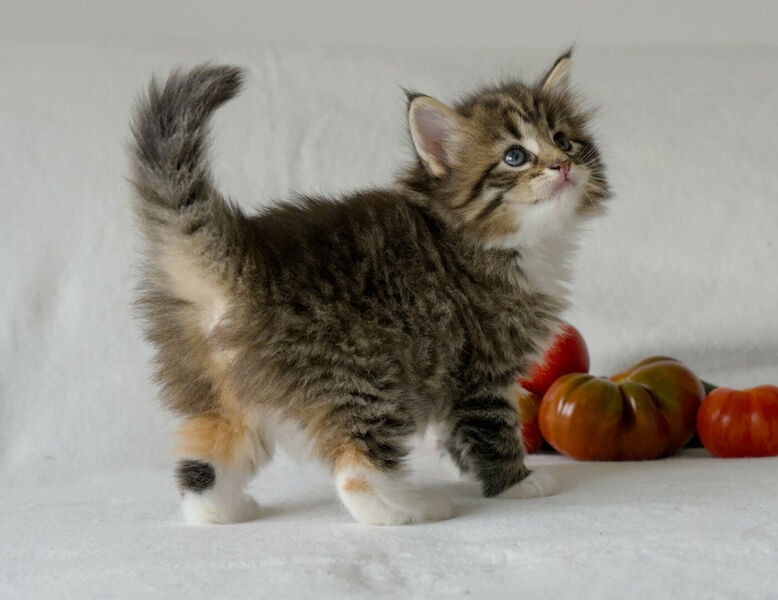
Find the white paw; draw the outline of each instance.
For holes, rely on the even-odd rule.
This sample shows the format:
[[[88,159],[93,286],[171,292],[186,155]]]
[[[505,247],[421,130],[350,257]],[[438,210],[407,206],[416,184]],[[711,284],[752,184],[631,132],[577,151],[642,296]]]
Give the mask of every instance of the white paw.
[[[430,490],[420,491],[403,490],[402,494],[394,497],[390,494],[379,496],[372,491],[355,494],[341,494],[344,503],[354,518],[362,524],[380,526],[403,525],[442,520],[449,518],[453,515],[453,506],[449,497],[444,493]]]
[[[416,503],[412,508],[412,513],[410,523],[430,522],[444,520],[451,518],[453,514],[453,504],[448,494],[438,490],[421,490],[418,492],[419,498]]]
[[[353,517],[360,523],[365,525],[382,526],[406,525],[414,522],[414,514],[406,510],[390,507],[376,498],[375,497],[368,507],[366,502],[357,507],[349,506],[350,511]]]
[[[210,524],[220,524],[241,522],[253,520],[259,516],[260,508],[255,499],[249,495],[242,492],[235,497],[228,499],[207,493],[200,494],[186,493],[183,498],[182,509],[185,521],[189,524],[197,525]]]
[[[505,498],[522,499],[542,497],[553,495],[556,490],[556,483],[553,477],[546,470],[535,470],[530,473],[530,475],[515,485],[502,492],[499,496]]]

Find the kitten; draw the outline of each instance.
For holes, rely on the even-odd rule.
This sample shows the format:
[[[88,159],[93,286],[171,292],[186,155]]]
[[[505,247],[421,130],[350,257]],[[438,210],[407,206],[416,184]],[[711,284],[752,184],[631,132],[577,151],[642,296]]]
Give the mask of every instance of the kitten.
[[[411,438],[437,423],[445,447],[458,466],[481,482],[484,496],[530,497],[550,493],[547,479],[525,468],[513,385],[553,335],[565,306],[566,263],[578,225],[608,197],[603,167],[581,111],[568,87],[569,51],[534,85],[513,82],[479,91],[452,108],[426,95],[409,94],[408,123],[417,160],[392,187],[366,190],[337,199],[308,197],[246,215],[215,190],[206,160],[209,117],[218,106],[235,96],[241,85],[241,71],[235,67],[203,65],[187,72],[175,71],[162,87],[153,81],[134,115],[131,158],[136,210],[146,239],[146,261],[138,305],[156,352],[156,373],[166,403],[180,415],[177,474],[187,521],[224,523],[255,518],[259,507],[243,488],[293,430],[303,436],[311,452],[332,469],[340,498],[357,521],[370,524],[405,524],[450,517],[450,499],[412,487],[403,476]]]

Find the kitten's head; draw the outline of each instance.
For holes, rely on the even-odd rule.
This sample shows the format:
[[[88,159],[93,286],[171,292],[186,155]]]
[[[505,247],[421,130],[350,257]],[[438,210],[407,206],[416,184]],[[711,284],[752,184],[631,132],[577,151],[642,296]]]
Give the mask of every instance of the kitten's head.
[[[568,85],[571,52],[558,58],[537,84],[531,86],[515,81],[480,91],[451,108],[426,95],[410,95],[408,113],[410,133],[419,161],[404,178],[405,185],[425,197],[437,213],[487,247],[522,248],[554,235],[564,235],[570,223],[595,212],[609,192],[598,151],[587,128],[588,113],[580,108]]]

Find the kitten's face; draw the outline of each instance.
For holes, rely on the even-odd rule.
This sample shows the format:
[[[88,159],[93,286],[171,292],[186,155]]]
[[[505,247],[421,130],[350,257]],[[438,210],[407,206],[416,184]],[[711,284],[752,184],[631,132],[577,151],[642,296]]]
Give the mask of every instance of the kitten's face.
[[[429,97],[417,97],[410,104],[411,133],[420,158],[430,176],[430,190],[439,211],[451,222],[459,226],[487,246],[510,248],[530,246],[553,235],[565,235],[568,225],[594,210],[607,195],[607,186],[599,154],[586,127],[587,116],[577,108],[566,84],[569,56],[562,56],[539,85],[531,87],[513,83],[481,92],[451,109]]]

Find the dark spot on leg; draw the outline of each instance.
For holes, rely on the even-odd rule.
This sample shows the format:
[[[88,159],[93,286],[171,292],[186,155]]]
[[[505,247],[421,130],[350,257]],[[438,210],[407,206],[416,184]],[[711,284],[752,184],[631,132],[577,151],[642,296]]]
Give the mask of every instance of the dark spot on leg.
[[[209,463],[198,460],[183,460],[178,463],[176,472],[179,488],[183,491],[191,491],[197,493],[201,493],[213,486],[215,481],[215,472],[213,467]]]

